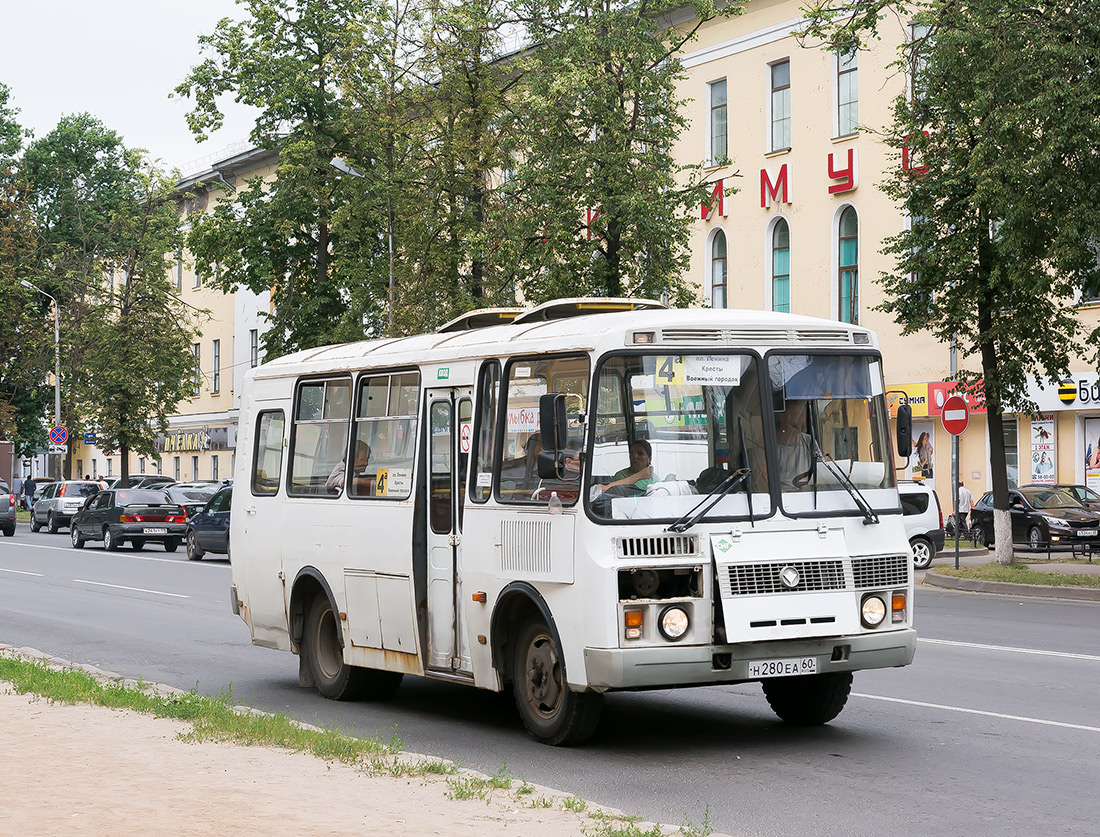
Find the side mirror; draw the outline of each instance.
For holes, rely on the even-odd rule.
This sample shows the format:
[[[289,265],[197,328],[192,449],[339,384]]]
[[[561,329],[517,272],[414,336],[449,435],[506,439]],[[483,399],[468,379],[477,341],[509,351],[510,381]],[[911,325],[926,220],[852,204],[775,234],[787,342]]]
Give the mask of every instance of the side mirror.
[[[541,440],[544,451],[558,451],[565,447],[568,430],[565,396],[560,393],[547,393],[540,397],[539,406],[540,432]]]
[[[907,461],[912,452],[912,408],[907,404],[903,404],[898,407],[897,416],[897,444],[899,456],[904,457]]]
[[[540,479],[555,479],[560,480],[565,479],[565,456],[563,452],[556,450],[545,450],[538,453],[537,458],[537,471]]]

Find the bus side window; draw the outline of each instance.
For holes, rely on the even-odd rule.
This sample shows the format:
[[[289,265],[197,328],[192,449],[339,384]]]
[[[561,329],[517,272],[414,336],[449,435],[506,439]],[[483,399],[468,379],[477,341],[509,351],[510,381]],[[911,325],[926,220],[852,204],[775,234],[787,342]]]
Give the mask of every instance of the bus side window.
[[[264,496],[277,494],[279,489],[282,463],[283,439],[285,420],[282,410],[263,411],[257,416],[255,445],[253,458],[252,487],[253,494]]]
[[[497,421],[501,373],[499,361],[491,360],[482,365],[480,374],[477,398],[475,449],[473,453],[473,460],[475,464],[474,475],[470,481],[470,497],[473,502],[484,503],[491,497],[494,465],[494,449]]]
[[[301,496],[337,496],[342,493],[343,475],[337,473],[337,465],[346,463],[350,426],[350,379],[325,380],[303,383],[299,390],[297,410],[291,433],[291,464],[287,490],[291,494]]]

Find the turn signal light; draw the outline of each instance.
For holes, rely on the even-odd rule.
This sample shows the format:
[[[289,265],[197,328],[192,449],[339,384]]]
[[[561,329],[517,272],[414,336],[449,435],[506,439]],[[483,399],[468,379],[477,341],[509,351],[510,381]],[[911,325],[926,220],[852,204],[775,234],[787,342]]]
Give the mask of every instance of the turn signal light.
[[[906,611],[906,594],[903,592],[895,592],[892,596],[892,622],[904,622]]]
[[[624,625],[627,627],[640,627],[643,625],[644,615],[642,611],[626,611],[624,615]]]

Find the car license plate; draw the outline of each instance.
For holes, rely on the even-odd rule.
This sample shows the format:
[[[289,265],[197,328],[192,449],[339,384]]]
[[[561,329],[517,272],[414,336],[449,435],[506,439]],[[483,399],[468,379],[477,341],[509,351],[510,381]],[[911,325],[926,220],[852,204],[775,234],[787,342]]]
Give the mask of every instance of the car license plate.
[[[1098,531],[1094,529],[1090,530],[1078,530],[1076,534],[1080,537],[1094,537],[1098,535]]]
[[[143,527],[143,534],[152,535],[163,534],[167,534],[167,528],[151,527]]]
[[[785,659],[750,661],[748,665],[749,677],[760,678],[817,674],[817,659],[814,657]]]

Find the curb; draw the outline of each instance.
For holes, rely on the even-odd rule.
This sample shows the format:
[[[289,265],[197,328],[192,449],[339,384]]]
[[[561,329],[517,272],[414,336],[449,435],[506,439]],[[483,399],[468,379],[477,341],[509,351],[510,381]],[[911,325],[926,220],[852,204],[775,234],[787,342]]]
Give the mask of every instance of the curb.
[[[927,573],[924,578],[923,585],[957,590],[1005,595],[1062,599],[1077,601],[1100,602],[1100,588],[1072,587],[1044,585],[1035,585],[993,581],[946,576],[935,573]]]

